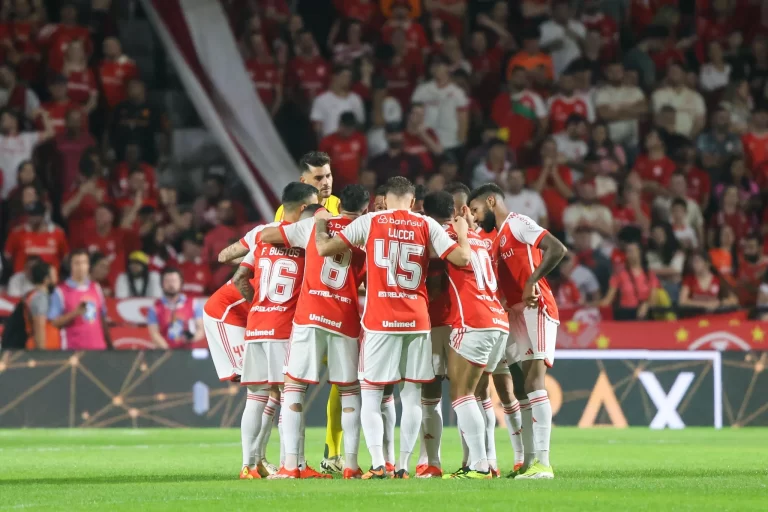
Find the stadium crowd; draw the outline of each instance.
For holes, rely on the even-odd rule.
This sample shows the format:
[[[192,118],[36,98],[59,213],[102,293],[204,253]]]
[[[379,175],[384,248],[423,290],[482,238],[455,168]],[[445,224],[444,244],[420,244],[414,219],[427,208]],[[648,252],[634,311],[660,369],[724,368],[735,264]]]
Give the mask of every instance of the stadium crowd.
[[[740,308],[765,316],[768,311],[768,48],[768,7],[758,0],[629,0],[622,2],[415,0],[333,0],[331,15],[325,2],[302,2],[294,13],[286,0],[225,0],[253,84],[294,154],[316,148],[331,155],[335,190],[358,181],[372,192],[392,176],[402,175],[422,185],[423,194],[459,180],[473,187],[493,181],[505,190],[507,206],[548,228],[572,249],[553,280],[561,307],[590,305],[613,309],[615,319],[655,318]],[[198,198],[184,199],[171,182],[162,184],[155,172],[169,157],[171,128],[162,107],[151,102],[136,62],[122,50],[111,0],[62,2],[52,11],[43,0],[5,0],[0,7],[0,165],[2,185],[3,279],[7,296],[29,299],[50,280],[39,261],[68,276],[66,254],[88,254],[87,280],[98,283],[105,297],[145,296],[170,301],[208,295],[231,276],[231,268],[217,262],[218,251],[242,235],[248,207],[227,196],[223,171],[209,169]],[[307,21],[314,8],[327,14]]]

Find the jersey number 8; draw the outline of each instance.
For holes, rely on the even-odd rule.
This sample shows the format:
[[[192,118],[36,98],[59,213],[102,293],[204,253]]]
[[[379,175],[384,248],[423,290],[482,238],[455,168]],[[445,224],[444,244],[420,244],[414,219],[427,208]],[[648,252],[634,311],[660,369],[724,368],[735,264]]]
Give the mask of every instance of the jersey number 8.
[[[279,259],[273,262],[267,258],[263,258],[258,260],[258,266],[260,270],[259,291],[259,301],[262,302],[267,297],[271,303],[286,303],[293,295],[296,279],[290,275],[298,275],[298,266],[295,261],[288,259]]]
[[[417,262],[409,260],[413,256],[422,257],[426,248],[421,245],[406,243],[390,240],[388,244],[388,251],[385,255],[385,240],[377,239],[374,242],[374,262],[378,267],[387,269],[387,285],[393,287],[398,286],[403,289],[414,290],[419,287],[423,273],[421,265]]]
[[[345,251],[345,252],[334,256],[325,258],[321,272],[321,281],[330,288],[338,290],[344,286],[349,272],[352,255],[352,251]]]

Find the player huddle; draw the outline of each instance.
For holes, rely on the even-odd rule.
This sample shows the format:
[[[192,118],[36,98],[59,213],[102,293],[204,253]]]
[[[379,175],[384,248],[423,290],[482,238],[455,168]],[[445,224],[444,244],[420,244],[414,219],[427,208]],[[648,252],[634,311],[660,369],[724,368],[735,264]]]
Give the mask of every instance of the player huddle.
[[[472,191],[460,184],[424,197],[422,214],[414,212],[415,188],[405,177],[392,177],[375,197],[376,212],[368,212],[369,194],[360,184],[344,187],[337,203],[330,193],[330,161],[324,153],[311,153],[302,158],[302,182],[290,183],[283,192],[282,220],[256,228],[220,254],[220,261],[240,262],[233,279],[211,297],[205,307],[204,323],[214,363],[221,380],[238,380],[249,389],[242,421],[243,465],[240,478],[330,478],[307,465],[304,455],[304,403],[308,384],[319,384],[327,358],[327,378],[339,395],[344,457],[322,467],[329,472],[340,468],[345,479],[409,478],[408,467],[419,436],[422,440],[416,478],[486,479],[500,475],[494,442],[495,416],[487,391],[492,378],[503,406],[515,455],[514,468],[509,477],[524,479],[554,478],[549,458],[552,413],[544,383],[546,369],[553,364],[558,312],[546,275],[557,266],[567,250],[556,238],[527,217],[506,210],[501,189],[490,183]],[[464,448],[464,459],[458,471],[443,474],[440,460],[441,424],[441,379],[449,378],[451,398]],[[281,459],[279,470],[265,461],[264,454],[278,404],[280,408]],[[399,458],[395,454],[393,384],[400,384],[401,414]],[[361,426],[373,463],[364,473],[357,460]],[[359,311],[358,290],[365,288],[365,307]]]

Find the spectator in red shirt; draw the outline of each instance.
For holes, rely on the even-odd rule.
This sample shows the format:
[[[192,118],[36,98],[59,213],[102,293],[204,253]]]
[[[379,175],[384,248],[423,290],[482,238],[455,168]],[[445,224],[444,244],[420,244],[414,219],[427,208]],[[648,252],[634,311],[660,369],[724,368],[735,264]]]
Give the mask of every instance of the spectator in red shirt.
[[[569,202],[574,197],[573,188],[573,178],[569,167],[558,162],[557,144],[550,138],[545,140],[541,147],[541,165],[527,169],[526,181],[532,189],[539,193],[547,206],[549,222],[552,230],[556,232],[562,232],[564,228],[563,223],[563,213]]]
[[[301,106],[308,110],[314,99],[317,96],[327,88],[330,77],[330,67],[324,58],[319,55],[313,35],[309,30],[302,30],[299,34],[296,47],[297,53],[290,61],[286,72],[286,85],[293,95],[294,99]]]
[[[27,205],[24,212],[27,217],[26,223],[13,229],[6,240],[4,252],[5,258],[12,263],[14,273],[23,271],[27,258],[34,255],[39,257],[45,262],[58,269],[61,263],[69,252],[69,248],[64,231],[53,223],[46,220],[46,209],[44,204],[39,201]]]
[[[366,27],[366,32],[372,28],[380,14],[376,0],[334,0],[334,5],[343,18],[350,19],[354,19],[359,21]],[[336,32],[339,32],[337,27]]]
[[[584,11],[580,20],[588,31],[594,30],[600,33],[601,41],[601,60],[604,62],[609,62],[616,58],[619,48],[619,28],[615,19],[608,15],[600,11],[600,0],[586,0],[584,4]]]
[[[641,233],[647,236],[650,230],[651,209],[648,204],[642,201],[641,187],[636,185],[632,180],[627,179],[619,190],[616,204],[612,209],[615,233],[617,234],[624,228],[628,226],[634,226],[641,230]]]
[[[340,117],[338,131],[324,137],[319,143],[319,151],[328,153],[333,163],[334,181],[338,190],[349,184],[357,183],[359,174],[364,167],[367,156],[367,143],[366,138],[358,129],[357,119],[352,112],[344,112]]]
[[[475,30],[472,34],[470,39],[469,60],[472,70],[472,96],[477,98],[483,108],[487,111],[501,86],[501,75],[502,61],[504,54],[503,49],[499,46],[489,47],[488,38],[485,32],[481,30]]]
[[[88,28],[78,24],[78,10],[74,2],[67,2],[62,5],[60,11],[60,23],[47,25],[42,28],[38,36],[38,41],[46,51],[48,65],[51,69],[60,70],[66,58],[65,54],[73,42],[77,41],[84,45],[84,50],[89,57],[93,50],[91,38]]]
[[[150,189],[150,185],[147,180],[144,171],[140,168],[132,168],[128,178],[128,188],[126,196],[116,200],[115,204],[121,213],[121,227],[125,229],[132,230],[138,233],[142,237],[150,232],[154,226],[148,226],[146,221],[151,209],[153,214],[157,209],[157,201],[152,195]]]
[[[411,97],[419,78],[424,74],[424,65],[421,52],[410,50],[407,45],[405,30],[399,29],[392,32],[390,46],[381,47],[378,55],[385,64],[380,70],[381,74],[386,78],[388,91],[404,107],[410,104]]]
[[[16,71],[9,62],[0,63],[0,104],[4,104],[5,107],[13,109],[28,118],[33,118],[35,110],[40,107],[40,102],[37,96],[33,90],[20,81]]]
[[[69,98],[74,102],[82,106],[88,114],[95,109],[98,103],[98,91],[96,85],[96,81],[93,73],[88,67],[86,53],[82,42],[76,40],[70,42],[67,48],[61,72],[68,80],[67,89]]]
[[[64,134],[65,130],[65,116],[70,110],[82,108],[79,105],[71,100],[68,95],[67,88],[68,81],[66,77],[57,73],[50,79],[48,88],[50,95],[50,101],[43,103],[42,108],[48,113],[56,135]]]
[[[737,185],[729,185],[724,189],[720,204],[720,208],[712,218],[710,222],[710,226],[708,238],[710,247],[715,238],[715,234],[719,228],[726,224],[730,226],[733,230],[737,246],[751,228],[751,224],[749,219],[744,212],[740,203],[739,191]]]
[[[261,33],[255,32],[250,35],[250,57],[245,63],[246,68],[255,87],[256,91],[265,107],[273,117],[277,112],[283,103],[283,93],[282,76],[269,52],[268,47]]]
[[[218,224],[207,232],[203,240],[203,250],[202,254],[203,260],[207,262],[211,269],[213,274],[212,280],[214,286],[220,285],[226,282],[232,274],[232,266],[218,263],[218,253],[224,248],[230,245],[238,240],[242,234],[235,226],[235,216],[231,200],[227,199],[222,199],[217,206]]]
[[[118,199],[125,197],[129,190],[129,176],[135,170],[139,170],[144,173],[145,178],[149,188],[148,192],[152,198],[157,197],[157,181],[154,167],[142,160],[141,147],[138,143],[132,141],[125,144],[124,161],[117,164],[112,175],[113,195]]]
[[[87,149],[96,145],[95,139],[83,127],[85,115],[81,109],[76,108],[67,112],[65,120],[65,129],[64,133],[57,135],[54,140],[58,158],[58,175],[60,190],[69,190],[76,178],[82,157]]]
[[[403,146],[404,151],[421,159],[424,172],[431,173],[434,169],[434,159],[444,152],[435,131],[425,125],[425,109],[423,104],[416,102],[411,105],[408,115],[405,128]]]
[[[112,282],[126,269],[126,254],[137,246],[137,239],[129,232],[119,227],[115,227],[115,214],[113,208],[106,204],[99,204],[93,214],[93,228],[87,231],[73,241],[73,247],[86,249],[90,253],[101,252],[111,261],[110,272]]]
[[[711,181],[708,173],[700,169],[696,165],[696,151],[692,144],[688,143],[680,151],[678,171],[683,173],[686,178],[688,192],[688,196],[698,202],[702,210],[706,210],[712,191]]]
[[[411,8],[409,3],[401,0],[393,4],[391,17],[384,25],[381,30],[381,38],[384,43],[390,44],[392,41],[392,35],[396,30],[401,29],[405,31],[408,50],[418,51],[424,54],[428,49],[428,43],[424,29],[419,23],[411,18]]]
[[[464,24],[464,16],[467,10],[467,0],[424,0],[424,10],[430,15],[441,20],[455,36],[460,37],[462,36]]]
[[[552,133],[555,134],[565,131],[566,127],[567,121],[572,115],[578,115],[585,119],[590,123],[594,122],[595,118],[594,106],[589,98],[575,93],[575,82],[574,73],[570,70],[566,69],[560,77],[559,88],[559,93],[549,98],[548,102],[548,106],[551,129]]]
[[[363,40],[363,30],[361,21],[352,19],[346,23],[345,35],[343,39],[334,43],[333,39],[329,39],[329,47],[333,55],[333,65],[352,66],[362,58],[372,56],[372,46]]]
[[[192,232],[187,232],[181,236],[182,251],[177,260],[177,266],[183,278],[183,282],[182,291],[190,296],[202,296],[210,291],[212,283],[212,278],[208,262],[204,261],[202,257],[203,236],[198,233]]]
[[[752,117],[751,130],[742,137],[742,145],[750,167],[754,169],[759,167],[768,160],[768,108],[758,105]]]
[[[219,221],[217,210],[218,205],[220,201],[226,198],[225,194],[226,172],[222,168],[213,167],[208,170],[204,176],[203,183],[202,195],[196,199],[192,207],[193,217],[193,224],[196,230],[205,231],[217,225]],[[245,223],[245,211],[243,205],[236,201],[232,201],[232,205],[235,216],[235,225],[241,225]]]
[[[615,269],[609,283],[609,289],[599,305],[603,307],[614,307],[614,320],[642,320],[647,319],[657,291],[660,287],[660,283],[654,273],[648,270],[644,255],[640,243],[630,242],[625,245],[625,265]]]
[[[679,299],[679,306],[684,313],[697,313],[713,312],[723,308],[731,308],[738,305],[738,299],[725,282],[712,272],[711,265],[707,254],[703,252],[695,252],[689,258],[687,275],[683,278]]]
[[[666,154],[665,147],[657,130],[652,130],[646,135],[645,142],[646,154],[640,155],[636,161],[633,170],[638,173],[643,181],[643,188],[645,193],[650,197],[654,197],[668,185],[670,177],[676,171],[676,165]]]
[[[411,180],[413,180],[422,173],[422,163],[420,159],[403,151],[404,138],[403,129],[400,123],[388,123],[385,128],[388,148],[386,152],[373,158],[368,164],[368,170],[376,174],[377,185],[383,185],[390,177],[397,176],[403,176]]]
[[[95,229],[95,213],[98,206],[108,199],[107,183],[98,174],[93,161],[89,157],[80,158],[79,172],[63,196],[61,210],[62,215],[66,221],[72,245],[76,247],[81,246],[77,243],[87,234]]]
[[[127,85],[130,80],[139,76],[138,69],[133,59],[123,53],[120,41],[115,37],[109,37],[103,41],[103,51],[104,57],[99,65],[98,72],[101,85],[101,89],[108,107],[111,109],[127,99]]]
[[[740,304],[744,307],[751,307],[756,303],[760,286],[764,279],[768,268],[768,259],[763,253],[762,241],[760,235],[756,233],[751,233],[743,239],[741,255],[738,259],[737,279],[735,286],[735,290],[738,296]]]

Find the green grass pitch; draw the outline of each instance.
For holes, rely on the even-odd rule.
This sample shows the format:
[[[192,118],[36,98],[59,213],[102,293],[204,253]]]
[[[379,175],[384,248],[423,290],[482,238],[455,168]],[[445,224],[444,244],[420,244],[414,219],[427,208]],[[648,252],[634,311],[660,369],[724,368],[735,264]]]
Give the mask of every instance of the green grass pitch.
[[[378,481],[241,481],[236,478],[241,465],[238,430],[0,430],[0,510],[196,511],[200,510],[289,512],[294,511],[388,511],[569,510],[607,511],[648,510],[742,511],[768,509],[768,429],[691,429],[671,431],[592,429],[554,428],[552,461],[557,475],[555,481],[444,481],[440,480]],[[443,447],[444,467],[454,470],[460,462],[461,451],[455,429],[445,429]],[[324,441],[323,429],[308,429],[306,440],[310,464],[318,464]],[[497,445],[503,470],[510,470],[511,450],[505,429],[497,429]],[[277,431],[270,445],[270,460],[277,461]],[[361,466],[369,463],[366,448],[361,444]]]

